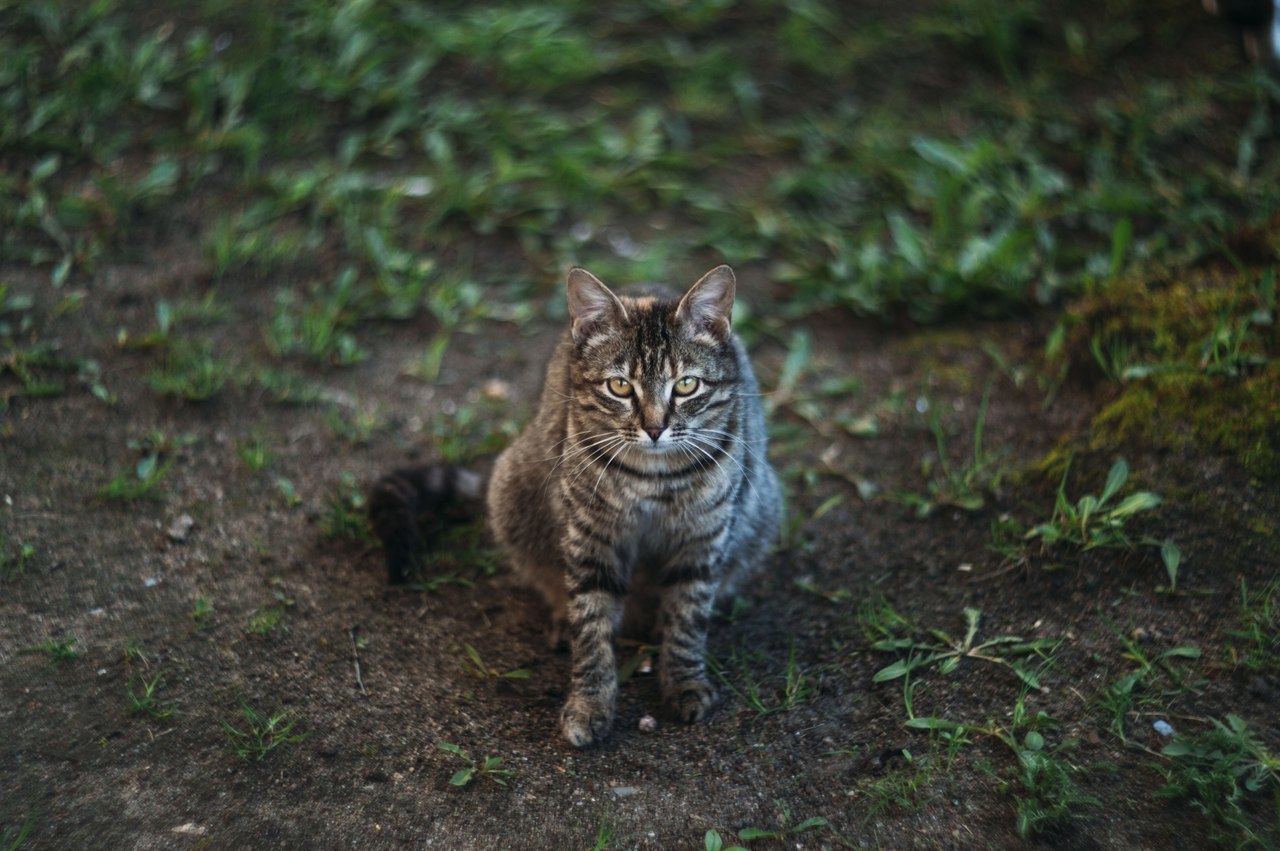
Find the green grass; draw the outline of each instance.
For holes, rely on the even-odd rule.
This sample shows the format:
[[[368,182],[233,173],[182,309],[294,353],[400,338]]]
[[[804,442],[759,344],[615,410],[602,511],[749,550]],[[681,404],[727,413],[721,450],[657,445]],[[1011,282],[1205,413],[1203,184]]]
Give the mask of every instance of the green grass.
[[[1100,495],[1084,495],[1073,504],[1066,495],[1066,471],[1058,488],[1053,513],[1049,520],[1033,527],[1026,534],[1027,539],[1039,539],[1048,545],[1063,543],[1075,546],[1085,550],[1100,547],[1132,548],[1133,544],[1124,528],[1136,514],[1154,509],[1160,505],[1160,497],[1148,491],[1140,491],[1129,494],[1113,504],[1112,499],[1118,496],[1128,479],[1129,469],[1124,459],[1119,459],[1112,466]],[[1172,574],[1176,584],[1176,566]]]
[[[156,720],[165,720],[173,718],[177,715],[176,702],[168,700],[162,700],[159,695],[161,683],[167,671],[162,670],[149,677],[139,672],[131,676],[127,691],[130,712],[137,715],[145,715]]]
[[[1250,732],[1246,723],[1236,715],[1228,714],[1224,721],[1210,718],[1211,728],[1192,736],[1178,736],[1161,751],[1169,761],[1162,769],[1167,784],[1160,790],[1160,796],[1190,803],[1205,814],[1211,822],[1214,840],[1243,847],[1271,847],[1280,840],[1280,755],[1273,754]],[[1247,803],[1252,798],[1258,803],[1256,811]]]
[[[709,669],[734,695],[741,704],[760,718],[791,710],[814,699],[817,693],[814,670],[803,667],[797,658],[797,649],[794,640],[789,649],[786,662],[779,671],[772,670],[769,658],[763,653],[750,651],[741,646],[735,649],[731,658],[723,663],[711,656],[706,657]]]
[[[294,732],[299,719],[294,709],[286,710],[278,706],[271,712],[262,711],[241,700],[239,715],[233,723],[225,719],[219,719],[226,736],[229,749],[236,756],[243,760],[260,761],[274,752],[305,740],[311,734]]]
[[[0,528],[0,579],[7,581],[13,581],[25,574],[27,564],[35,555],[36,551],[34,545],[27,543],[19,544],[11,550],[6,532]]]
[[[56,666],[78,659],[83,653],[75,647],[79,641],[74,635],[59,639],[51,638],[39,645],[19,649],[18,653],[29,654],[44,654],[49,660],[51,665]]]

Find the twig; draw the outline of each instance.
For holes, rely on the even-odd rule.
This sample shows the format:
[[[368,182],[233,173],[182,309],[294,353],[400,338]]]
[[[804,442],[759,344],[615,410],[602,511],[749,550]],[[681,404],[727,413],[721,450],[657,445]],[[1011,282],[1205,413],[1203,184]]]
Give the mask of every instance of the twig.
[[[367,696],[368,694],[362,679],[360,661],[356,634],[359,626],[352,626],[349,631],[353,653],[353,662],[356,681],[362,695]]]

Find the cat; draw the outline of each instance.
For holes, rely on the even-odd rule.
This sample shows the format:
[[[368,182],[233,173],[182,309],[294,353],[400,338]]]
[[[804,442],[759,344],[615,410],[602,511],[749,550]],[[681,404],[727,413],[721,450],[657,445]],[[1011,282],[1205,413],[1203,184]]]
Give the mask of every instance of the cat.
[[[613,726],[617,688],[613,639],[618,632],[660,642],[657,673],[665,705],[684,723],[699,721],[713,706],[717,695],[702,658],[714,603],[764,562],[778,535],[782,509],[779,482],[766,457],[767,437],[759,389],[743,344],[731,330],[736,277],[727,265],[710,270],[682,295],[658,286],[616,293],[585,269],[573,268],[566,279],[571,323],[550,359],[538,410],[531,422],[497,458],[485,497],[488,527],[519,580],[539,591],[550,608],[552,644],[566,640],[572,655],[571,685],[559,722],[564,739],[580,749],[604,741]],[[453,502],[478,502],[483,488],[474,473],[437,465],[393,472],[374,485],[369,500],[372,522],[387,551],[390,578],[401,582],[421,565],[422,539],[415,522],[420,511],[437,512]]]

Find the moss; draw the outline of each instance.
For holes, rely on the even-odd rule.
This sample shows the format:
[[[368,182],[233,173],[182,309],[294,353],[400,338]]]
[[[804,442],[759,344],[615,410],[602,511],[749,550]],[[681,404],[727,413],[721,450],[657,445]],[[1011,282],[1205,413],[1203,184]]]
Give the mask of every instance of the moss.
[[[1267,480],[1280,480],[1280,364],[1273,362],[1245,378],[1232,380],[1189,370],[1155,377],[1128,385],[1119,397],[1094,417],[1091,445],[1096,449],[1131,442],[1172,449],[1202,448],[1218,451],[1233,457],[1251,474]]]

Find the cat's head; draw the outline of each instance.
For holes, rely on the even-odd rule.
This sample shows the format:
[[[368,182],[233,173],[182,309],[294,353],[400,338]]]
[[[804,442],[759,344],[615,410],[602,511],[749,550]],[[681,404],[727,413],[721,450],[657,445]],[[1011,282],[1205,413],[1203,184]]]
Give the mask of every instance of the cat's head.
[[[677,451],[694,459],[713,451],[722,437],[734,430],[732,401],[738,391],[739,367],[730,323],[736,282],[731,268],[722,264],[704,275],[682,297],[665,290],[645,290],[639,294],[615,293],[588,271],[576,267],[568,275],[568,299],[574,347],[570,368],[576,419],[588,434],[599,435],[604,447],[612,435],[619,446],[659,452]]]

